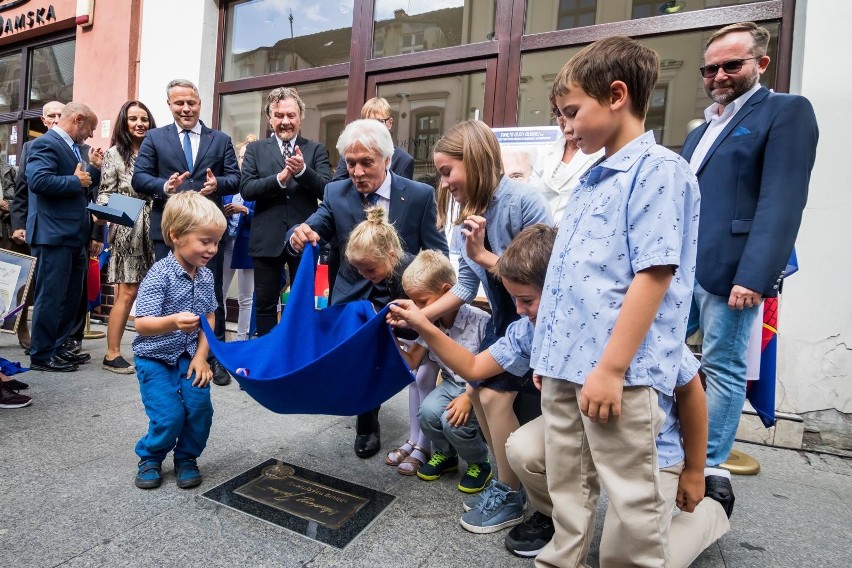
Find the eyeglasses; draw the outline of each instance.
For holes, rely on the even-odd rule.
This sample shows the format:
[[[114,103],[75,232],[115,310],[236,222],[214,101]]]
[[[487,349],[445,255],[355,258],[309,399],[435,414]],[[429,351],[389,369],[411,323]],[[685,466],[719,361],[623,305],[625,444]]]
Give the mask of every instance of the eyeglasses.
[[[393,119],[393,117],[389,117],[385,118],[375,118],[375,120],[376,120],[386,125],[387,125],[388,121],[392,121]]]
[[[715,77],[721,68],[726,74],[733,74],[739,72],[742,68],[745,62],[755,59],[759,59],[763,56],[756,56],[747,58],[730,60],[725,62],[720,65],[716,65],[716,64],[699,67],[699,71],[704,78],[711,79]]]

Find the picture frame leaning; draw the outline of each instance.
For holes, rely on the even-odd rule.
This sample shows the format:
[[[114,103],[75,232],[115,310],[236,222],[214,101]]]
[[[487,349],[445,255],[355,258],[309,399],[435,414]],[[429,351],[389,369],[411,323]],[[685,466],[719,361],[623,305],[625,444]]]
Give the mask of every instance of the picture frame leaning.
[[[4,249],[0,249],[0,317],[3,321],[0,330],[5,333],[16,333],[20,317],[21,308],[25,301],[35,272],[36,258]]]

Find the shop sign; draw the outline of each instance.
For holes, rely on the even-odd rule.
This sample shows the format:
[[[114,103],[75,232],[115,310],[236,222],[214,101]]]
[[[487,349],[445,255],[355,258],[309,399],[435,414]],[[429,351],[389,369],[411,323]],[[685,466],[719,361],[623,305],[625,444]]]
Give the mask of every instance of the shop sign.
[[[27,0],[15,0],[8,2],[0,3],[0,37],[27,30],[49,23],[51,21],[57,21],[54,5],[42,6],[23,12],[17,14],[13,13],[13,9],[27,2]],[[5,17],[1,14],[8,12],[10,13]]]

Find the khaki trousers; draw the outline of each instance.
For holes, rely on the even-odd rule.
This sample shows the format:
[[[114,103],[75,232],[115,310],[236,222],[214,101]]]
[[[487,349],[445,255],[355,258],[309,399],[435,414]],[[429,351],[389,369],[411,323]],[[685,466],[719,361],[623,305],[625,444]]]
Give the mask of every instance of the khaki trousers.
[[[545,430],[545,464],[548,488],[553,507],[554,537],[536,558],[537,567],[583,567],[592,536],[599,489],[597,476],[607,491],[609,506],[600,547],[600,564],[601,568],[620,567],[669,567],[668,534],[673,500],[666,503],[662,493],[655,441],[664,420],[664,414],[659,407],[657,393],[651,387],[625,387],[622,398],[622,415],[618,420],[606,423],[593,423],[579,411],[580,385],[547,377],[543,379],[542,407]]]

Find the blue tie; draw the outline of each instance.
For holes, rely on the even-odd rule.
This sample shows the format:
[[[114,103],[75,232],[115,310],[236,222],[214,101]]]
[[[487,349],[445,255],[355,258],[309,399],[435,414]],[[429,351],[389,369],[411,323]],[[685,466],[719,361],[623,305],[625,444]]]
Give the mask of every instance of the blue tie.
[[[377,192],[374,192],[363,197],[363,202],[366,207],[370,207],[375,206],[378,202],[380,196],[379,196]]]
[[[79,149],[78,145],[76,143],[72,144],[72,148],[78,161],[79,162],[83,162]]]
[[[187,165],[190,172],[193,170],[193,156],[191,143],[190,138],[190,130],[183,130],[184,137],[183,138],[183,149]]]

